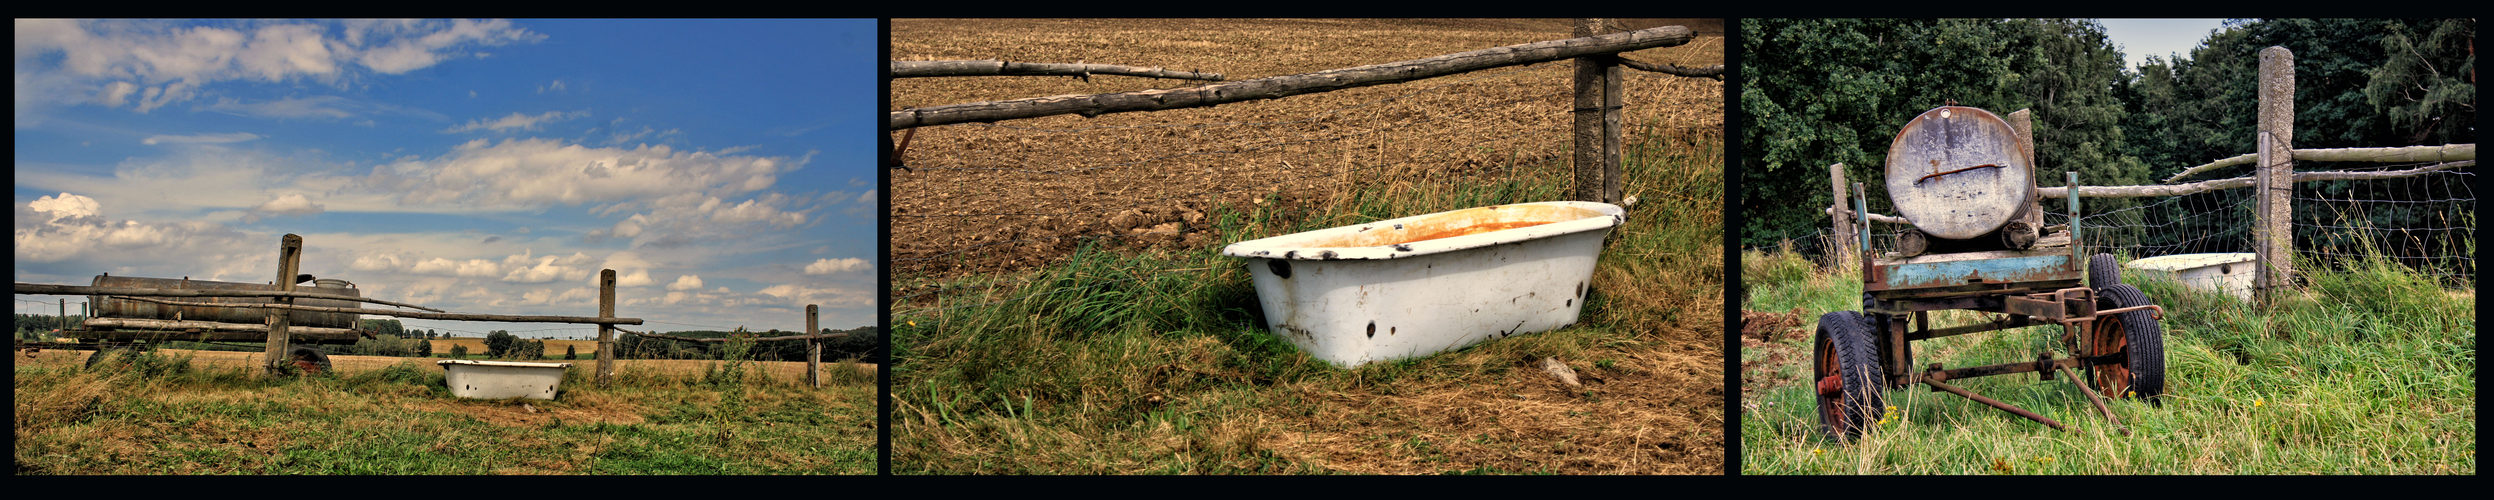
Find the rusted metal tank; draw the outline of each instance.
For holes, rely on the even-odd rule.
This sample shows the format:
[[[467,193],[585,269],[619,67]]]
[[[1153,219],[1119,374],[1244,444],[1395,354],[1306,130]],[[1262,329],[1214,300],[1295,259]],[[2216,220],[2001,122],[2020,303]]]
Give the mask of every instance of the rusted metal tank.
[[[1889,150],[1885,168],[1885,186],[1896,211],[1925,235],[1946,240],[1971,240],[1993,235],[2005,225],[2021,217],[2037,198],[2033,170],[2026,147],[2008,122],[1990,112],[1973,107],[1945,106],[1922,113],[1899,131]]]
[[[119,318],[204,321],[257,324],[266,322],[266,309],[166,305],[114,297],[90,297],[91,303],[98,304],[95,315],[100,318]],[[92,281],[92,286],[216,290],[277,290],[272,284],[100,275]],[[289,325],[334,328],[354,328],[360,314],[294,311],[289,313]],[[320,279],[297,286],[296,291],[359,298],[361,294],[350,281],[332,279]],[[177,297],[170,300],[227,304],[270,303],[275,299],[266,297]],[[359,308],[361,303],[352,301],[298,298],[293,302],[298,305],[332,307]]]

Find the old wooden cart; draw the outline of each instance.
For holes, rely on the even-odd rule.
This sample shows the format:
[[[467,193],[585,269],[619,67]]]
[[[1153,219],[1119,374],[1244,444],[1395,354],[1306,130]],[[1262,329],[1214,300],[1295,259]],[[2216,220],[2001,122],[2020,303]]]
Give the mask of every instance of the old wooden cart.
[[[2162,311],[2135,288],[2118,282],[2117,264],[2111,254],[2082,255],[2076,189],[2068,200],[2069,223],[2058,231],[2039,236],[2042,206],[2034,201],[2030,142],[1997,116],[1979,109],[1951,106],[1925,112],[1898,134],[1886,174],[1891,199],[1914,227],[1901,233],[1897,251],[1873,251],[1867,230],[1859,232],[1864,296],[1862,310],[1825,313],[1816,331],[1813,364],[1821,429],[1841,439],[1860,435],[1884,415],[1883,390],[1918,385],[1959,395],[2063,430],[2067,426],[2036,413],[1968,391],[1949,382],[1974,377],[2034,373],[2046,381],[2063,374],[2111,420],[2105,397],[2157,398],[2163,391]],[[1956,369],[1934,362],[1916,369],[1912,341],[2028,327],[2060,326],[2059,354],[2048,348],[2027,360]],[[1932,328],[1930,314],[1948,309],[1996,314],[1994,321]],[[1871,221],[1856,183],[1853,210],[1861,228]],[[2077,175],[2071,171],[2067,182],[2075,187]]]
[[[276,302],[272,297],[209,296],[179,300],[107,294],[89,295],[90,315],[75,328],[60,331],[58,336],[66,341],[18,345],[19,349],[57,349],[97,351],[86,359],[88,367],[120,355],[166,346],[171,342],[217,343],[222,342],[264,342],[267,338],[267,310],[248,306]],[[358,327],[359,313],[336,311],[289,311],[287,356],[295,368],[312,373],[329,369],[328,351],[320,346],[351,345],[374,334]],[[102,275],[93,278],[92,290],[139,289],[194,291],[203,294],[265,292],[280,290],[272,284]],[[360,307],[360,293],[352,282],[301,275],[298,290],[305,295],[339,297],[343,299],[301,298],[294,300],[296,305],[354,310]]]

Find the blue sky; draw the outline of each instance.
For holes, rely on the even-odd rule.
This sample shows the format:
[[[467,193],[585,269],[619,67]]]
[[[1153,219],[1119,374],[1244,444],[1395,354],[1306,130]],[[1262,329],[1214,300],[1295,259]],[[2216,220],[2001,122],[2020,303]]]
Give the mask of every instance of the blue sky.
[[[2169,61],[2177,55],[2185,57],[2214,31],[2222,27],[2223,19],[2129,19],[2109,18],[2097,20],[2105,26],[2107,36],[2125,56],[2125,67],[2135,69],[2149,56],[2162,57]]]
[[[821,304],[825,328],[871,325],[876,317],[878,238],[874,159],[876,32],[873,20],[729,20],[91,21],[19,19],[15,27],[15,280],[22,282],[85,284],[97,274],[266,282],[275,274],[274,250],[284,233],[306,238],[303,272],[354,281],[365,295],[467,313],[593,315],[597,270],[615,268],[621,277],[619,315],[646,319],[653,329],[801,329],[804,304]],[[477,332],[501,328],[536,337],[594,336],[594,327],[404,320],[409,326]],[[19,312],[52,312],[54,296],[26,296],[14,302]]]

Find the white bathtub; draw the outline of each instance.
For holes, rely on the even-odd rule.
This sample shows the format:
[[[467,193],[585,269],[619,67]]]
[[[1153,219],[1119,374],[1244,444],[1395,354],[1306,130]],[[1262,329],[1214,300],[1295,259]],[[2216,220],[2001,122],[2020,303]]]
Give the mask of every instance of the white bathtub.
[[[2252,301],[2252,284],[2256,272],[2253,253],[2200,253],[2167,255],[2133,260],[2124,264],[2123,267],[2153,274],[2164,274],[2192,288],[2226,293],[2244,301]]]
[[[1605,236],[1626,219],[1620,206],[1587,202],[1544,202],[1481,207],[1366,223],[1241,242],[1224,248],[1223,255],[1245,258],[1270,330],[1315,357],[1341,367],[1355,367],[1370,362],[1426,356],[1497,338],[1556,329],[1576,322]]]
[[[447,383],[453,395],[461,398],[492,399],[525,398],[545,400],[555,399],[559,385],[570,363],[547,363],[459,360],[444,360],[437,363],[445,369]]]

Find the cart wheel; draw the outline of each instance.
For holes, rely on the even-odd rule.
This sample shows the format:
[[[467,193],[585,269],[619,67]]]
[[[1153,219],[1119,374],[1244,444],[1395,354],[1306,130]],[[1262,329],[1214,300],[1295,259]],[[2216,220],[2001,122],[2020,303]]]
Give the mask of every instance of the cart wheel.
[[[2119,283],[2119,265],[2114,256],[2108,253],[2093,254],[2088,263],[2087,272],[2088,286],[2101,290],[2106,287]]]
[[[108,347],[98,349],[85,360],[84,367],[91,370],[103,363],[106,358],[117,356],[125,356],[133,352],[132,348],[124,347]]]
[[[1882,385],[1880,381],[1880,360],[1870,321],[1862,313],[1851,311],[1840,311],[1823,314],[1816,332],[1813,372],[1817,395],[1817,412],[1824,432],[1842,441],[1863,433],[1882,412]]]
[[[326,372],[332,367],[327,355],[318,349],[307,346],[296,346],[291,349],[290,356],[294,365],[301,372],[307,374],[316,374]]]
[[[2090,365],[2087,371],[2097,390],[2108,397],[2133,396],[2157,405],[2163,389],[2164,354],[2162,348],[2161,326],[2149,310],[2123,312],[2112,317],[2101,317],[2091,323],[2088,342],[2092,353],[2124,352],[2124,360],[2118,364]],[[2128,284],[2114,284],[2096,289],[2099,298],[2112,308],[2140,306],[2150,303],[2140,291]]]

